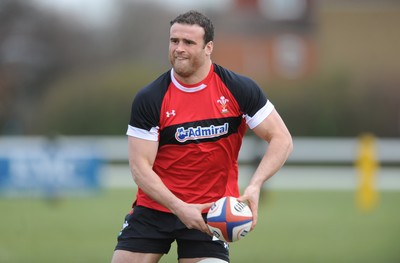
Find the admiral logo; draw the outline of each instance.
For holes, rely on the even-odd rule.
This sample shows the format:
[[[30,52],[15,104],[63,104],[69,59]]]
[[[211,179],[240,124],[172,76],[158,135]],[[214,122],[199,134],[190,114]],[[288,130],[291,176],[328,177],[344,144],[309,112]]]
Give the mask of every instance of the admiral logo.
[[[224,125],[216,126],[212,125],[208,127],[203,127],[199,126],[195,128],[191,127],[190,127],[186,129],[182,127],[177,128],[175,135],[176,140],[180,142],[184,142],[188,140],[194,140],[210,138],[218,137],[227,134],[229,129],[229,124],[227,123],[222,124]]]

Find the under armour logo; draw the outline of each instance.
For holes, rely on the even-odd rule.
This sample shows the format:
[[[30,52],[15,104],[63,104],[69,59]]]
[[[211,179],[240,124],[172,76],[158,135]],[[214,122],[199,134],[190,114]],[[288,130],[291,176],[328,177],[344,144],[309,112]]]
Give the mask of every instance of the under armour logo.
[[[229,244],[226,242],[224,242],[224,248],[227,250],[229,250]]]
[[[170,111],[172,112],[167,111],[166,114],[167,118],[172,117],[170,116],[175,116],[176,115],[175,110]]]

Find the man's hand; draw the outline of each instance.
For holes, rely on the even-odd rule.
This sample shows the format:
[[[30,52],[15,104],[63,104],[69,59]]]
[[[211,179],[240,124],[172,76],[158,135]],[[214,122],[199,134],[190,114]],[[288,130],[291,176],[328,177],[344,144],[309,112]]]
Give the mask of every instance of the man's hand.
[[[253,220],[252,225],[250,231],[252,231],[255,227],[257,223],[258,217],[258,208],[259,202],[260,188],[249,185],[245,190],[243,194],[238,198],[237,199],[238,201],[243,202],[248,204],[252,212],[253,216]]]
[[[202,216],[202,211],[208,209],[212,206],[213,203],[199,204],[191,204],[185,203],[185,204],[181,206],[175,211],[174,212],[177,217],[184,223],[187,228],[192,229],[197,229],[212,236],[212,234]]]

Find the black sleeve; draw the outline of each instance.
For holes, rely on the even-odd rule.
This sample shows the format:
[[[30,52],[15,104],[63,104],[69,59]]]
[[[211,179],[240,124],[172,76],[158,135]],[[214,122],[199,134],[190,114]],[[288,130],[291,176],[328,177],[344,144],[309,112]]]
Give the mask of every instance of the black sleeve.
[[[130,125],[137,128],[143,129],[148,131],[154,127],[159,126],[160,114],[161,107],[163,99],[168,88],[170,81],[170,71],[162,75],[157,79],[153,82],[148,85],[138,92],[133,101],[131,109],[131,114],[129,124]]]
[[[220,66],[215,65],[215,70],[218,76],[219,75],[221,79],[233,95],[237,101],[240,107],[240,110],[251,117],[255,115],[262,107],[264,107],[268,100],[266,96],[256,82],[249,78],[235,73]]]

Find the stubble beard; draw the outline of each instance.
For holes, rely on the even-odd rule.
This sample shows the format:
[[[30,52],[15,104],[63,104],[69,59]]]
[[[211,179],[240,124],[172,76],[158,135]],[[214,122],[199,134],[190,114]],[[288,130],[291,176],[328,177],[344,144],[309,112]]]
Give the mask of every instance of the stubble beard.
[[[188,59],[182,61],[175,58],[174,58],[172,62],[172,65],[174,69],[175,73],[182,77],[186,78],[193,74],[194,72],[193,67],[193,63]]]
[[[200,60],[193,57],[188,58],[183,60],[179,60],[179,59],[175,57],[170,57],[170,62],[176,74],[183,78],[187,78],[191,76],[199,69],[201,65],[201,61]]]

